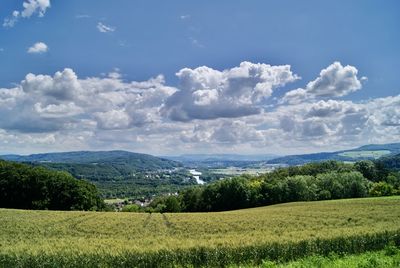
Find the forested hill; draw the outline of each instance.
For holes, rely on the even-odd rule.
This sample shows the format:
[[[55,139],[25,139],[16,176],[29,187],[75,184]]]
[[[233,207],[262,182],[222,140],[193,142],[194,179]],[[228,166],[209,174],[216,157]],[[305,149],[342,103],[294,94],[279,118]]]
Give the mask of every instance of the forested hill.
[[[0,157],[5,160],[20,162],[29,162],[52,163],[95,164],[99,165],[104,164],[129,165],[131,169],[139,171],[144,171],[164,169],[171,169],[175,167],[179,167],[181,163],[145,154],[136,153],[125,151],[77,151],[75,152],[66,152],[54,153],[34,154],[25,156],[19,155],[4,155]]]
[[[78,151],[74,152],[35,154],[26,156],[14,155],[5,155],[0,157],[5,160],[27,163],[33,166],[42,166],[50,169],[68,172],[78,179],[84,179],[93,182],[100,190],[104,197],[115,197],[138,196],[155,194],[159,192],[165,192],[176,191],[181,185],[192,184],[194,182],[186,180],[187,176],[183,174],[184,170],[178,169],[182,165],[178,162],[144,154],[135,153],[124,151]]]
[[[266,162],[266,163],[271,164],[301,165],[306,163],[315,162],[325,161],[329,160],[346,161],[353,162],[361,160],[372,160],[377,159],[384,156],[389,156],[394,155],[400,153],[400,143],[392,143],[390,144],[375,144],[365,145],[354,149],[338,151],[334,152],[325,152],[309,154],[293,155],[286,156],[273,159]]]
[[[24,164],[0,160],[0,208],[8,208],[54,210],[99,210],[104,208],[104,203],[98,191],[94,185],[83,180],[74,179],[69,173],[50,170],[40,167],[34,167]]]

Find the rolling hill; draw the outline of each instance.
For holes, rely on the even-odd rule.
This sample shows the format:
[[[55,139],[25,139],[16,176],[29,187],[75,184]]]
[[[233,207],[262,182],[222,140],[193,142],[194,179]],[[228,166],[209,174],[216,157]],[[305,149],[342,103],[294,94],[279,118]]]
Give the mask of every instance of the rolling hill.
[[[29,162],[52,163],[97,164],[99,165],[104,164],[119,164],[124,163],[129,164],[131,169],[142,171],[147,171],[163,169],[171,169],[182,165],[178,162],[145,154],[136,153],[125,151],[77,151],[73,152],[48,153],[40,154],[34,154],[25,156],[21,155],[4,155],[0,157],[5,160],[20,162]]]
[[[185,167],[192,168],[213,168],[238,167],[245,167],[253,165],[258,163],[261,161],[265,161],[273,159],[279,156],[271,154],[257,155],[251,155],[229,154],[185,154],[178,156],[165,156],[165,158],[183,163]]]
[[[44,260],[47,267],[226,267],[233,264],[260,264],[264,259],[284,261],[296,259],[315,254],[329,255],[331,253],[357,253],[384,248],[388,243],[399,243],[400,197],[395,197],[371,198],[291,203],[235,211],[212,213],[134,213],[35,211],[0,209],[0,224],[2,228],[0,235],[0,267],[43,267]]]
[[[188,179],[188,173],[182,168],[182,164],[178,162],[149,155],[129,152],[125,151],[77,151],[75,152],[47,153],[43,154],[34,154],[25,156],[17,155],[6,155],[0,156],[4,160],[27,163],[34,166],[40,165],[50,169],[65,171],[69,172],[75,177],[79,179],[84,179],[95,183],[105,197],[120,197],[149,195],[161,192],[175,191],[181,186],[195,184],[193,180]]]
[[[307,154],[296,155],[292,155],[281,157],[266,161],[267,164],[277,164],[296,165],[300,165],[311,162],[316,162],[330,160],[346,161],[351,162],[368,159],[370,160],[374,160],[384,156],[388,156],[400,153],[400,143],[392,143],[390,144],[377,144],[365,145],[354,149],[331,152],[326,152]]]

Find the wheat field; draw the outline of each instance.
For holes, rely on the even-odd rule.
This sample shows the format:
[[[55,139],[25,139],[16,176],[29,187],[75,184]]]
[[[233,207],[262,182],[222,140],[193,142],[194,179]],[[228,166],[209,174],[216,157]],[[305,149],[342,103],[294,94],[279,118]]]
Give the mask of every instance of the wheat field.
[[[81,267],[138,266],[144,267],[163,266],[222,266],[235,263],[258,263],[265,259],[289,260],[312,254],[322,254],[347,252],[354,253],[383,248],[389,242],[400,243],[400,196],[387,198],[372,198],[290,203],[258,208],[216,213],[167,213],[163,214],[91,212],[32,211],[0,209],[0,266],[5,268],[9,265],[23,267],[30,266],[45,267],[68,266]]]

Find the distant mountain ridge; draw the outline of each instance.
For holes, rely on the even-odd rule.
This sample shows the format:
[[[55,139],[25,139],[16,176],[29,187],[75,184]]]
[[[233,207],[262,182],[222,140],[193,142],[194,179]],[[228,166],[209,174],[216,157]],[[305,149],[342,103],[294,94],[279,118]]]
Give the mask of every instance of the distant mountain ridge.
[[[231,154],[182,154],[184,155],[174,156],[165,156],[164,158],[183,162],[194,161],[264,161],[279,157],[278,155],[272,154],[257,154],[253,155]]]
[[[181,166],[181,164],[175,161],[157,157],[151,155],[118,150],[112,151],[78,151],[68,152],[46,153],[26,155],[4,155],[0,156],[1,159],[12,161],[21,162],[57,163],[80,164],[100,164],[128,162],[134,167],[139,170],[167,169]]]
[[[268,164],[277,164],[296,165],[300,165],[311,162],[315,162],[331,160],[344,161],[355,162],[353,161],[372,159],[377,159],[384,156],[388,156],[400,153],[400,143],[392,143],[388,144],[375,144],[365,145],[354,149],[344,150],[332,152],[326,152],[307,154],[294,155],[290,155],[273,159],[265,162]]]
[[[165,156],[165,158],[183,163],[185,167],[192,168],[199,168],[204,169],[213,168],[238,167],[245,167],[255,165],[258,163],[267,161],[278,157],[278,155],[270,154],[243,155],[239,154],[184,154],[177,156]]]
[[[355,149],[353,150],[389,150],[393,151],[400,152],[400,143],[389,143],[387,144],[371,144],[362,146]]]
[[[7,160],[19,162],[38,162],[61,163],[91,164],[95,163],[99,164],[104,163],[130,161],[134,164],[144,163],[149,164],[150,168],[177,167],[181,165],[174,161],[146,154],[136,153],[126,151],[116,150],[114,151],[77,151],[71,152],[49,153],[25,155],[2,155],[0,158]]]

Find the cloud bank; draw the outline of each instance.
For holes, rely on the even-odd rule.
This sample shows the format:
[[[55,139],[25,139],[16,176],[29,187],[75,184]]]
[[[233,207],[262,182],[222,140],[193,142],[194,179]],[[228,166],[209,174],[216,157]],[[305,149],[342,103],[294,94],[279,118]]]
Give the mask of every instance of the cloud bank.
[[[218,70],[205,66],[192,69],[184,68],[175,73],[179,81],[177,86],[167,84],[162,74],[144,81],[125,81],[117,69],[105,77],[81,77],[72,69],[66,68],[51,75],[30,73],[12,88],[0,88],[0,146],[6,151],[25,152],[52,150],[97,149],[124,149],[159,154],[174,154],[188,152],[289,153],[322,150],[332,150],[369,143],[397,142],[400,134],[400,95],[354,102],[340,99],[362,88],[364,77],[359,77],[356,67],[335,62],[321,71],[318,77],[306,83],[303,88],[288,89],[292,83],[299,80],[300,76],[292,71],[289,65],[270,65],[262,63],[241,62],[238,66],[223,70]],[[281,97],[278,91],[288,91]]]

